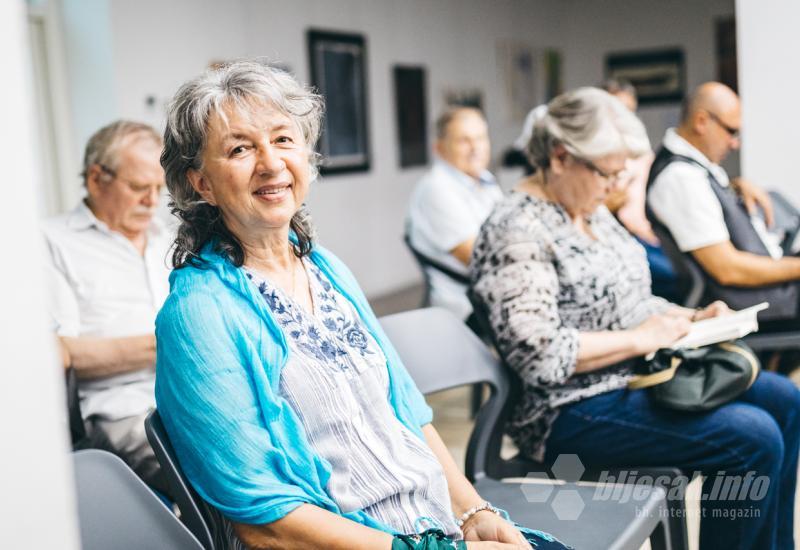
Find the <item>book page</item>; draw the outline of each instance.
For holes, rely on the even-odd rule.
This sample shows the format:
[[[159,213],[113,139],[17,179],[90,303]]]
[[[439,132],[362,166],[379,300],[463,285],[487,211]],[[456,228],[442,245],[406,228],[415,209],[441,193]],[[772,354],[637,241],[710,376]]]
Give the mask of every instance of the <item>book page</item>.
[[[757,313],[769,307],[767,301],[757,305],[720,317],[694,322],[689,333],[672,345],[670,349],[691,348],[700,347],[742,337],[758,330]]]

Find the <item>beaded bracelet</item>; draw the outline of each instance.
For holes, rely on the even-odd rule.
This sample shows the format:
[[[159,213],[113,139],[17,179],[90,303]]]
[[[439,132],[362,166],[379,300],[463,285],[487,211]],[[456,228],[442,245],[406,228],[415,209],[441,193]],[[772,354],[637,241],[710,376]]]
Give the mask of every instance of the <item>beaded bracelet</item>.
[[[461,518],[456,521],[457,526],[460,528],[473,516],[479,512],[484,511],[490,511],[502,517],[502,515],[498,509],[491,505],[490,501],[484,501],[482,504],[471,508],[462,514]]]

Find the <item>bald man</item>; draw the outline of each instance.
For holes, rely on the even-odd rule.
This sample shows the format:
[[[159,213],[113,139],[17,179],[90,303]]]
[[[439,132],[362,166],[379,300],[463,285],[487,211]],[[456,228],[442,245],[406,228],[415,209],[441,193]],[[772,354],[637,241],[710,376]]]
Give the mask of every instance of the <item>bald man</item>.
[[[686,99],[679,128],[668,130],[650,171],[647,193],[648,216],[653,224],[659,224],[669,232],[681,251],[689,254],[709,277],[705,300],[723,299],[736,310],[768,300],[771,306],[763,315],[762,320],[795,319],[798,313],[798,287],[794,282],[800,279],[800,258],[783,256],[782,248],[765,229],[772,224],[772,207],[768,194],[741,177],[731,181],[723,168],[719,165],[732,149],[739,149],[740,102],[735,92],[722,84],[710,81],[699,87]]]

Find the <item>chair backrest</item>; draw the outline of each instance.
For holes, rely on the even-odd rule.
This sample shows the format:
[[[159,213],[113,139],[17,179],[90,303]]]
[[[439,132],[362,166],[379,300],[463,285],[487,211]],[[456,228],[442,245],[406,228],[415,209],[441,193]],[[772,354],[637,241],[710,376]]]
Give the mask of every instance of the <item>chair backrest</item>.
[[[499,459],[504,425],[508,415],[509,379],[500,362],[480,339],[460,320],[453,313],[441,308],[426,308],[380,317],[380,322],[399,354],[406,368],[421,391],[427,394],[457,387],[481,383],[489,385],[490,395],[478,412],[467,447],[465,471],[467,477],[473,480],[493,473],[489,469],[494,460]]]
[[[68,367],[65,371],[65,386],[67,394],[67,409],[70,432],[72,445],[74,446],[82,441],[88,436],[85,427],[82,417],[78,387],[77,376],[74,367]]]
[[[682,297],[682,305],[689,308],[696,308],[702,303],[706,288],[705,276],[701,268],[688,254],[681,251],[668,229],[658,222],[652,223],[652,227],[661,244],[662,248],[672,264],[677,276],[679,293]]]
[[[422,306],[424,307],[430,305],[430,293],[431,289],[430,276],[428,270],[430,268],[440,272],[457,282],[465,285],[469,285],[469,276],[458,272],[438,261],[424,254],[418,250],[412,245],[410,237],[407,232],[404,236],[404,242],[417,262],[423,274],[425,286],[425,293]]]
[[[83,550],[138,550],[144,548],[167,548],[177,550],[203,550],[201,544],[164,504],[119,457],[107,452],[99,450],[84,450],[73,453],[80,529]]]
[[[145,429],[147,437],[167,481],[171,493],[181,513],[181,520],[200,542],[205,550],[214,550],[223,545],[215,543],[215,537],[212,532],[214,525],[220,525],[221,516],[206,503],[193,489],[186,478],[176,458],[175,453],[158,412],[154,409],[145,420]]]
[[[511,458],[503,458],[498,451],[487,456],[487,471],[491,477],[496,479],[524,477],[531,471],[545,471],[545,465],[524,457],[519,453]],[[473,308],[473,321],[482,335],[494,349],[499,356],[499,348],[489,320],[488,310],[482,300],[477,297],[471,288],[467,294]],[[503,428],[520,399],[524,388],[524,384],[517,374],[499,358],[502,371],[510,382],[508,395],[500,421]]]

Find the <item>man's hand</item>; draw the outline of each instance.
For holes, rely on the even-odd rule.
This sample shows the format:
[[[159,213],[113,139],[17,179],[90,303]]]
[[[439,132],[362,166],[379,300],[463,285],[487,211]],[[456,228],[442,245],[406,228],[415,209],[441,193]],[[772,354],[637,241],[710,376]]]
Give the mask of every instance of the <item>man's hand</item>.
[[[767,227],[772,227],[774,220],[772,202],[768,193],[748,180],[741,178],[735,178],[731,183],[733,187],[741,197],[748,211],[751,215],[756,213],[758,206],[762,209]]]
[[[465,541],[490,541],[510,544],[510,548],[530,548],[523,535],[509,522],[491,511],[482,511],[471,516],[463,526],[462,529]],[[500,549],[506,546],[499,546]]]

